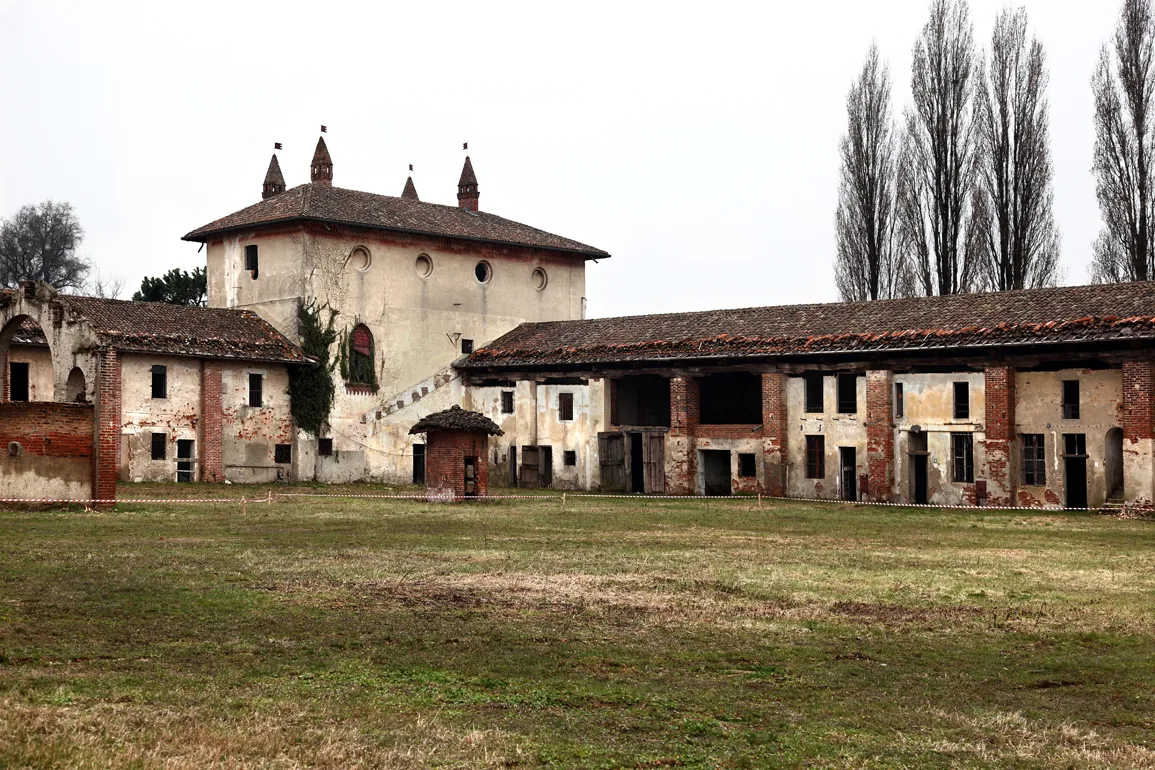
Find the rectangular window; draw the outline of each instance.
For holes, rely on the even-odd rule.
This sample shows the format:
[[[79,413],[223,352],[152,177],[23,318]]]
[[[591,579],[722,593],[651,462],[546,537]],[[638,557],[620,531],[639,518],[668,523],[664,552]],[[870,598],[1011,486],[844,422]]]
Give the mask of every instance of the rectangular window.
[[[287,464],[292,462],[292,448],[291,444],[277,444],[275,447],[275,463],[280,464]]]
[[[895,383],[895,414],[896,418],[904,418],[904,392],[902,383]]]
[[[576,455],[576,451],[568,450],[564,452],[564,466],[576,466],[577,459]]]
[[[1022,438],[1023,456],[1023,477],[1025,486],[1046,486],[1045,451],[1044,434],[1024,434]]]
[[[568,392],[559,394],[559,400],[558,409],[559,415],[558,419],[561,421],[573,421],[573,394]]]
[[[825,443],[824,436],[818,435],[806,436],[806,471],[808,479],[825,479]]]
[[[254,244],[245,246],[245,270],[250,271],[254,280],[257,276],[258,270],[258,246]]]
[[[1076,420],[1080,419],[1080,385],[1079,381],[1063,381],[1062,398],[1063,419],[1070,420]]]
[[[1086,438],[1085,434],[1064,434],[1064,456],[1082,457],[1086,457]]]
[[[739,453],[738,457],[739,463],[739,476],[743,478],[752,478],[756,477],[756,454]]]
[[[9,382],[10,400],[14,402],[28,402],[30,398],[30,364],[21,362],[10,362],[9,369]]]
[[[424,444],[415,444],[413,447],[413,483],[417,485],[424,485],[426,473],[426,457],[425,453],[426,447]]]
[[[155,432],[151,434],[151,460],[165,460],[167,456],[167,434]]]
[[[163,399],[167,398],[167,371],[166,366],[160,365],[155,365],[151,367],[152,381],[151,385],[152,389],[152,399]]]
[[[959,483],[974,483],[973,434],[967,433],[951,433],[952,468],[952,481]]]
[[[806,392],[806,413],[824,413],[824,378],[819,373],[805,376]]]
[[[857,389],[857,383],[858,377],[853,374],[838,374],[838,410],[840,414],[858,414]]]
[[[318,454],[325,457],[332,456],[333,452],[333,438],[318,438]]]
[[[469,354],[473,353],[474,347],[474,341],[471,339],[461,339],[461,354]]]
[[[249,407],[263,407],[263,374],[249,373]]]
[[[502,391],[501,396],[501,412],[504,414],[514,414],[514,391]]]
[[[970,419],[969,383],[965,382],[956,382],[954,385],[954,419],[959,420],[966,420]]]

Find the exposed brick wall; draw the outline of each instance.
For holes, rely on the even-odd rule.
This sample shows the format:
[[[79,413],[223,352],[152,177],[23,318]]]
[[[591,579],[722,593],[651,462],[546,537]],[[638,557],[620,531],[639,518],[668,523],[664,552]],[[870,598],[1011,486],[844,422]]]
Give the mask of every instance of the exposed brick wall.
[[[19,442],[23,453],[43,457],[92,457],[94,408],[87,404],[42,402],[0,404],[0,451],[6,451],[10,442]]]
[[[764,434],[764,427],[746,424],[726,425],[711,425],[698,425],[693,436],[702,439],[741,439],[762,438]]]
[[[768,495],[781,496],[785,494],[786,432],[786,377],[779,373],[765,373],[762,377],[764,470],[765,475],[764,490]]]
[[[116,350],[109,349],[96,354],[98,358],[96,393],[96,410],[95,433],[96,437],[95,468],[93,483],[93,496],[100,500],[115,500],[121,440],[122,413],[121,406],[121,363]]]
[[[667,491],[671,494],[692,494],[695,490],[697,474],[697,453],[693,439],[697,435],[700,409],[700,396],[699,383],[695,378],[675,377],[670,380],[671,426],[667,443]]]
[[[477,497],[486,497],[488,492],[488,436],[482,432],[448,431],[429,431],[426,438],[426,485],[429,496],[434,499],[463,496],[465,492],[464,457],[477,457]]]
[[[1152,410],[1153,366],[1151,361],[1125,361],[1123,365],[1123,426],[1124,438],[1133,443],[1146,439],[1155,438],[1155,422]]]
[[[871,370],[866,372],[867,481],[866,492],[868,499],[879,502],[890,500],[894,483],[894,431],[893,408],[893,376],[890,370]]]
[[[223,447],[222,376],[222,365],[220,361],[207,360],[202,362],[201,379],[201,431],[200,462],[203,482],[218,483],[224,482]]]
[[[0,402],[8,402],[10,398],[9,376],[10,372],[10,348],[6,348],[3,363],[3,369],[0,375]]]
[[[1018,474],[1012,464],[1012,449],[1015,437],[1016,370],[1010,367],[992,367],[985,370],[985,425],[986,477],[988,481],[988,504],[1002,505],[1015,504],[1015,482]]]
[[[674,377],[670,381],[671,423],[671,434],[683,436],[695,436],[699,425],[700,407],[700,391],[698,379],[685,377]]]

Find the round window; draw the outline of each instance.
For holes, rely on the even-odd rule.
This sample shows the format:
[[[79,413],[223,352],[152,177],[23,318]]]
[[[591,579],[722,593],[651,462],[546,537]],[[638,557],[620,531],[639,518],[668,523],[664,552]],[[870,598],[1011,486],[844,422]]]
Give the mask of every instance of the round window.
[[[415,264],[415,268],[418,275],[423,278],[427,278],[433,273],[433,263],[431,258],[428,255],[422,254],[416,258]]]
[[[349,263],[353,268],[361,272],[367,271],[371,264],[371,256],[367,249],[363,247],[358,247],[351,253]]]
[[[492,277],[492,269],[490,264],[486,261],[479,261],[475,268],[475,276],[480,283],[484,284],[489,282]]]
[[[544,290],[548,284],[548,275],[544,268],[539,267],[534,269],[532,276],[532,282],[535,289],[539,291]]]

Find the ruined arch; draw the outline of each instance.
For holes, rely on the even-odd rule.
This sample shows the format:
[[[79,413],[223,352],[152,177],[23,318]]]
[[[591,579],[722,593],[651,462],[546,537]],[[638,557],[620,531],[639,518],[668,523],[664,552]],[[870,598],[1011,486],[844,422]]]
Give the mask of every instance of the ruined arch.
[[[86,378],[83,371],[80,367],[74,367],[68,376],[66,398],[67,402],[77,402],[84,403],[90,400],[87,387]]]
[[[0,363],[4,367],[0,377],[3,387],[0,400],[29,401],[56,401],[55,374],[56,363],[48,336],[35,317],[25,314],[17,314],[5,322],[0,332]],[[47,345],[47,361],[42,361],[40,344]],[[21,342],[26,343],[13,350],[13,345]],[[48,368],[47,374],[43,370],[45,363]]]
[[[26,282],[18,288],[0,291],[0,365],[7,360],[12,343],[23,327],[38,326],[43,335],[52,365],[52,381],[51,394],[37,395],[38,399],[63,402],[68,400],[68,381],[74,369],[79,368],[87,387],[95,382],[99,341],[87,320],[73,312],[66,304],[66,300],[47,284]],[[2,366],[4,387],[0,392],[0,399],[7,398],[7,366]]]

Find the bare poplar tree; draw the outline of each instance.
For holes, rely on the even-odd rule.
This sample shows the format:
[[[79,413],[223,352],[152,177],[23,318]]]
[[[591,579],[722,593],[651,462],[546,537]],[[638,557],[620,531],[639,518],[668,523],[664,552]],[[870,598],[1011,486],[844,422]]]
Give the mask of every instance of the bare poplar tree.
[[[967,0],[931,0],[930,17],[914,47],[912,66],[913,104],[904,111],[905,128],[899,158],[898,192],[901,247],[909,265],[918,293],[929,295],[957,294],[972,290],[977,281],[974,234],[972,228],[975,182],[975,137],[973,121],[974,73],[976,58]]]
[[[1060,278],[1059,260],[1060,238],[1053,217],[1053,171],[1049,139],[1049,107],[1044,95],[1048,82],[1043,45],[1035,38],[1028,42],[1026,10],[1004,9],[995,22],[988,68],[980,67],[976,109],[979,204],[974,211],[977,256],[981,261],[981,287],[1001,291],[1057,285]]]
[[[1151,228],[1155,217],[1152,187],[1152,99],[1155,92],[1155,29],[1149,0],[1125,0],[1114,38],[1113,53],[1105,44],[1092,83],[1095,106],[1095,144],[1093,169],[1104,228],[1094,246],[1091,275],[1095,282],[1142,281],[1155,277]]]
[[[872,45],[862,69],[847,96],[848,133],[840,141],[841,173],[838,208],[836,214],[837,253],[835,268],[836,282],[843,301],[877,300],[895,296],[899,281],[896,269],[894,233],[896,169],[896,139],[891,107],[891,81],[887,67],[881,60],[877,45]]]

